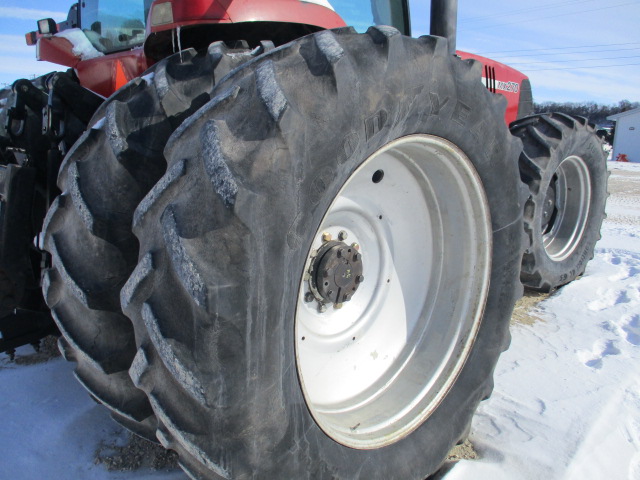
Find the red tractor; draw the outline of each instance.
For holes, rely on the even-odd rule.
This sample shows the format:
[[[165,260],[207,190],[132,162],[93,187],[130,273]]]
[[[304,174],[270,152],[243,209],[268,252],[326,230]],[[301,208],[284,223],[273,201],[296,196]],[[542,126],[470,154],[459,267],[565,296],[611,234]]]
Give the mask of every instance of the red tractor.
[[[411,38],[407,0],[158,0],[154,1],[86,0],[73,6],[65,23],[42,20],[26,40],[36,45],[38,58],[70,67],[69,71],[17,82],[0,93],[0,235],[0,345],[4,351],[37,340],[58,326],[63,356],[76,362],[77,379],[127,428],[178,453],[182,467],[194,478],[424,478],[438,469],[452,446],[465,438],[478,403],[491,394],[493,366],[509,344],[509,318],[523,286],[548,292],[581,276],[598,240],[606,196],[606,167],[600,141],[586,120],[560,114],[532,115],[532,92],[526,76],[497,62],[455,50],[456,1],[432,1],[431,36]]]

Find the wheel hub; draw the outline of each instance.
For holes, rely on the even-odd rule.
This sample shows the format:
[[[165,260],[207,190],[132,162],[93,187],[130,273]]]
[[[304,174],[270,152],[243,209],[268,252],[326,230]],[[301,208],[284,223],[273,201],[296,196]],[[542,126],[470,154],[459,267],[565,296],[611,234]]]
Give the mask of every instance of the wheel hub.
[[[557,178],[555,175],[553,180],[550,184],[546,194],[543,207],[542,218],[542,222],[543,232],[546,233],[551,227],[552,223],[552,219],[556,210],[556,198]]]
[[[324,303],[331,303],[338,305],[350,301],[360,285],[364,280],[362,256],[354,245],[348,245],[341,241],[327,241],[319,250],[311,266],[310,277],[311,288],[317,300]]]

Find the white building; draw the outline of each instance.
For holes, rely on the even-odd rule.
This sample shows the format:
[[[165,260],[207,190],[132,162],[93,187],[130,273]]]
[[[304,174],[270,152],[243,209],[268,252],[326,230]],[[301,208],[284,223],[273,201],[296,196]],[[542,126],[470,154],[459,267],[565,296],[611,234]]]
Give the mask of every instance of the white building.
[[[640,107],[628,111],[607,117],[607,119],[616,122],[612,159],[617,160],[619,155],[625,155],[628,160],[632,162],[640,162]]]

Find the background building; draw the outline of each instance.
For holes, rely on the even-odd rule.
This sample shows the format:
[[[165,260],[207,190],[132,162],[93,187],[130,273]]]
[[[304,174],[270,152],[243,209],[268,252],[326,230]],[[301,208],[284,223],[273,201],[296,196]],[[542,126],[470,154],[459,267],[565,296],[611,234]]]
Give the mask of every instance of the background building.
[[[635,109],[607,117],[606,119],[616,121],[612,160],[619,160],[621,155],[625,155],[629,162],[640,162],[640,107]]]

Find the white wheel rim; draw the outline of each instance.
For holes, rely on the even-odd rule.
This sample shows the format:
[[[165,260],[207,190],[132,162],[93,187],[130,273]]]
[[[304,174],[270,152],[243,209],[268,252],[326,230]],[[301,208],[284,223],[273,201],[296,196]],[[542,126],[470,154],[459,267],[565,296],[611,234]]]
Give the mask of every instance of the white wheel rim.
[[[337,442],[353,448],[368,449],[392,444],[409,434],[430,416],[449,391],[468,357],[480,325],[489,286],[492,240],[490,214],[482,183],[470,161],[462,151],[442,138],[426,135],[410,135],[390,143],[368,158],[347,180],[323,218],[308,255],[299,290],[295,326],[295,340],[298,375],[309,410],[322,430]],[[347,234],[346,242],[359,244],[364,266],[364,280],[351,299],[339,309],[330,304],[322,314],[317,301],[304,301],[310,290],[309,271],[313,262],[311,254],[321,247],[323,233],[329,233],[335,239],[341,231]]]
[[[574,252],[582,238],[587,222],[590,208],[591,190],[591,182],[588,168],[583,159],[577,156],[569,156],[560,163],[554,175],[555,187],[554,218],[548,227],[543,226],[543,245],[548,256],[553,260],[558,262],[566,259]]]

